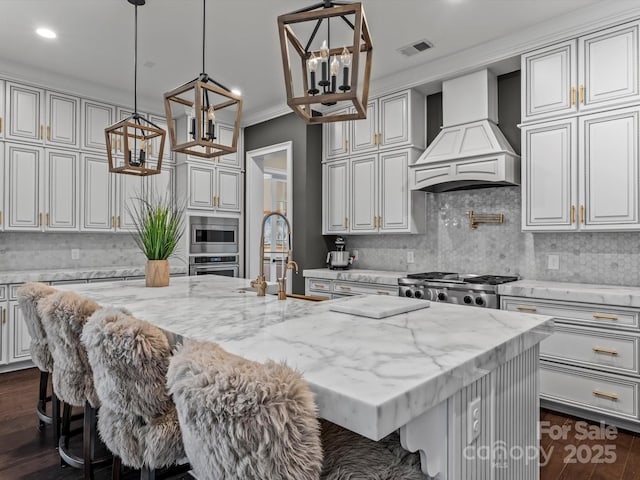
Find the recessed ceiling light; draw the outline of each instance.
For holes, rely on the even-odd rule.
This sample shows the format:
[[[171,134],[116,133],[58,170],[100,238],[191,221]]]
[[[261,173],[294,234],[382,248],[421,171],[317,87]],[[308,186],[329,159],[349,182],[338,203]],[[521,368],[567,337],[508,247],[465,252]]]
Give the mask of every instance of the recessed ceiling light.
[[[36,28],[36,33],[40,36],[44,38],[51,39],[57,38],[57,34],[52,30],[47,28]]]
[[[231,90],[231,94],[232,93],[236,95],[241,96],[242,94],[241,90],[237,89],[239,88],[234,88]]]

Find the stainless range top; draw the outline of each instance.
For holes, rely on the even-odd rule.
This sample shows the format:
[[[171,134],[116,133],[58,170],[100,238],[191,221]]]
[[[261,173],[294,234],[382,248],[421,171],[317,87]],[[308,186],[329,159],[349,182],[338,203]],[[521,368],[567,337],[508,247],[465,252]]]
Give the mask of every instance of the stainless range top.
[[[427,272],[425,273],[410,274],[398,280],[399,286],[399,295],[408,297],[428,300],[436,302],[442,302],[489,308],[499,308],[497,285],[518,280],[518,276],[506,276],[461,274],[449,272]]]

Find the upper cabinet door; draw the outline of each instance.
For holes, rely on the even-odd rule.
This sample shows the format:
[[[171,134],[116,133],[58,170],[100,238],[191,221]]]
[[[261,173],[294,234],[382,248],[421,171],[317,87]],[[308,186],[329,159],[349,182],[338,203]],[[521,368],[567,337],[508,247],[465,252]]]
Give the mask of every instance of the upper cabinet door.
[[[79,191],[79,155],[75,152],[46,149],[45,154],[45,203],[44,210],[46,214],[45,225],[48,231],[78,231],[78,226],[80,198]]]
[[[5,135],[5,131],[7,126],[7,119],[5,115],[5,80],[0,80],[0,140],[4,139]],[[1,230],[1,225],[0,228]]]
[[[209,209],[213,208],[215,202],[214,195],[215,168],[209,167],[203,167],[189,164],[188,168],[189,172],[189,190],[188,208],[200,208]]]
[[[232,145],[234,130],[233,126],[225,125],[227,124],[218,123],[218,142],[224,145]],[[217,157],[217,161],[222,165],[234,167],[240,167],[240,156],[237,151],[234,153],[228,154]],[[239,140],[237,143],[239,144]]]
[[[78,98],[54,92],[46,91],[46,131],[45,144],[73,148],[79,148],[80,144],[79,133],[80,102]]]
[[[580,229],[591,230],[600,230],[613,229],[617,230],[636,229],[640,226],[639,207],[639,163],[640,107],[635,107],[585,116],[580,119],[580,140],[581,204],[584,208],[584,223]]]
[[[228,170],[219,168],[217,171],[217,198],[215,203],[215,207],[221,210],[223,210],[239,212],[241,205],[241,173],[237,170]]]
[[[639,68],[640,64],[639,55],[639,31],[640,21],[593,33],[579,38],[579,50],[582,63],[579,68],[580,110],[587,110],[627,102],[640,101]]]
[[[44,92],[43,90],[10,82],[6,82],[6,101],[8,122],[5,138],[13,140],[42,143],[44,138],[43,104]]]
[[[576,43],[574,39],[523,55],[521,61],[522,65],[522,120],[524,121],[577,112],[577,93],[576,70],[577,66]]]
[[[42,190],[42,149],[37,147],[6,143],[5,148],[5,171],[7,191],[5,193],[5,203],[7,207],[7,216],[5,230],[22,231],[40,231],[43,225],[42,202],[41,194]]]
[[[115,108],[110,105],[83,99],[81,103],[82,113],[82,149],[97,151],[106,153],[105,128],[113,124],[115,117]]]
[[[117,200],[116,219],[115,224],[118,231],[135,231],[135,226],[133,212],[139,208],[141,202],[144,197],[144,177],[132,175],[116,175],[118,181],[117,186]]]
[[[82,230],[89,231],[113,231],[115,224],[113,193],[113,178],[117,175],[110,175],[108,168],[108,163],[105,157],[93,155],[83,155],[81,165],[81,206]]]
[[[409,119],[410,119],[410,91],[405,91],[395,94],[384,96],[379,99],[380,118],[379,122],[378,143],[382,149],[384,147],[409,145],[411,143]]]
[[[349,180],[349,164],[348,160],[334,162],[323,164],[323,234],[344,233],[348,232],[349,220]]]
[[[350,159],[350,176],[351,182],[350,197],[351,212],[349,226],[351,231],[361,233],[377,231],[378,200],[377,195],[378,176],[377,171],[377,154],[372,154],[374,155]]]
[[[574,230],[578,229],[577,174],[577,119],[571,119],[554,121],[522,128],[523,143],[522,156],[522,197],[523,211],[522,226],[523,230],[539,231],[550,230]]]
[[[148,119],[166,132],[163,153],[163,161],[168,161],[172,160],[170,141],[167,121],[165,117],[149,114]],[[151,159],[158,159],[158,157],[161,145],[161,141],[160,137],[156,137],[151,141],[149,154]]]
[[[350,153],[357,154],[376,151],[378,147],[378,103],[376,99],[368,103],[367,110],[367,118],[362,120],[355,120],[350,122],[351,126],[351,138]],[[352,107],[350,111],[355,114],[356,110]]]
[[[409,151],[405,151],[381,153],[379,163],[380,204],[379,217],[379,230],[388,232],[399,231],[410,231],[410,196],[408,180]]]
[[[4,149],[0,143],[0,231],[5,230],[6,216],[5,190],[4,174],[5,170],[5,147]]]
[[[148,182],[146,188],[146,194],[148,199],[169,199],[174,202],[176,201],[175,194],[175,167],[163,165],[160,174],[147,176]],[[154,164],[152,168],[156,168]]]
[[[349,124],[348,120],[343,122],[328,122],[323,125],[324,149],[324,156],[326,159],[342,157],[349,154],[349,141],[348,137],[349,133]],[[349,109],[345,108],[333,113],[337,114],[347,114]]]

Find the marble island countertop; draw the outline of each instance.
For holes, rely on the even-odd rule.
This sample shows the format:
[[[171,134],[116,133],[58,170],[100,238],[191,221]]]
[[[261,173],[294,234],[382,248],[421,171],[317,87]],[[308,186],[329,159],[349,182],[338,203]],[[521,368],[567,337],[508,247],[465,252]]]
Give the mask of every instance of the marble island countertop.
[[[497,286],[499,295],[555,300],[591,303],[605,305],[633,307],[640,308],[640,287],[573,283],[532,280],[522,280]]]
[[[553,322],[550,317],[528,314],[433,303],[429,308],[376,320],[360,316],[329,311],[331,302],[313,302],[291,299],[280,301],[274,296],[257,297],[255,292],[246,291],[250,280],[211,276],[173,278],[167,288],[145,288],[142,280],[64,286],[60,288],[75,291],[102,304],[126,307],[136,316],[180,337],[217,342],[230,352],[261,362],[271,359],[284,362],[302,372],[314,392],[321,416],[372,439],[378,440],[484,375],[537,344],[552,332]]]
[[[0,271],[0,284],[5,284],[22,283],[31,281],[40,282],[47,282],[81,280],[120,277],[129,277],[144,276],[145,272],[145,266],[136,267],[130,266],[105,266],[103,267],[94,267],[42,270],[22,270]],[[188,266],[175,262],[170,264],[171,274],[184,274],[188,273]]]
[[[304,277],[319,278],[330,280],[340,280],[385,285],[398,286],[398,278],[406,277],[407,272],[391,271],[385,271],[361,269],[334,270],[327,268],[321,268],[317,269],[306,269],[302,272]]]

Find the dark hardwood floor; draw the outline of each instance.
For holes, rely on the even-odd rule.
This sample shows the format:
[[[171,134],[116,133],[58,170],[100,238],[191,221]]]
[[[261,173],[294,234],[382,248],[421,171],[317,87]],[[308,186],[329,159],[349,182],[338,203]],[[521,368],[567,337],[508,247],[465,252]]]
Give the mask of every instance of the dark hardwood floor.
[[[82,471],[67,467],[61,467],[58,452],[54,447],[52,428],[48,426],[43,433],[38,430],[38,422],[35,411],[39,379],[39,371],[35,368],[0,375],[0,480],[74,480],[83,478]],[[96,471],[95,480],[106,480],[111,478],[111,469],[109,465]],[[165,476],[164,478],[176,480],[194,480],[189,474],[174,476]],[[139,478],[139,472],[129,471],[122,478],[127,480]]]
[[[599,425],[589,424],[580,419],[542,410],[541,415],[542,432],[540,446],[541,480],[640,480],[640,436],[621,430],[606,433]],[[37,368],[0,375],[0,480],[73,480],[82,478],[82,472],[68,467],[61,468],[58,452],[53,446],[52,430],[49,426],[44,432],[39,432],[35,409],[39,377]],[[96,480],[110,479],[110,467],[96,471]],[[139,474],[132,471],[125,474],[124,479],[139,478]],[[169,477],[175,480],[193,478],[188,475]]]

